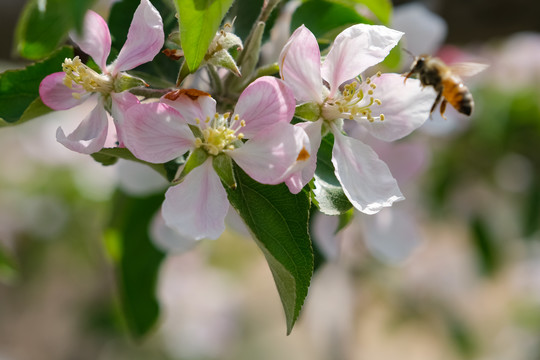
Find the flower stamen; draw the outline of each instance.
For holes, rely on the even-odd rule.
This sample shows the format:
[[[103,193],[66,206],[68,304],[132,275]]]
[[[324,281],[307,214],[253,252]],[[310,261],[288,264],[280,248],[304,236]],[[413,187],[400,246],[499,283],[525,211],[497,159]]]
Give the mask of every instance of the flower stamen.
[[[98,73],[84,64],[82,62],[78,56],[77,56],[72,59],[66,58],[62,65],[62,69],[66,74],[63,81],[64,85],[71,89],[73,88],[73,83],[81,86],[87,92],[99,92],[104,94],[108,94],[113,91],[113,79],[108,75]],[[80,99],[81,95],[79,92],[75,92],[71,95],[76,99]]]

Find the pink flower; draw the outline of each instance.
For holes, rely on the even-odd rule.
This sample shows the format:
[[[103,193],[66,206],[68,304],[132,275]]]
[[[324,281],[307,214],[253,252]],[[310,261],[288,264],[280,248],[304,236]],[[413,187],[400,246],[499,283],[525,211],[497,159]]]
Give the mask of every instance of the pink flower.
[[[85,17],[82,36],[72,33],[71,38],[83,51],[92,57],[103,73],[98,73],[82,63],[78,57],[68,59],[62,64],[63,72],[53,73],[42,80],[39,90],[42,102],[54,110],[65,110],[78,105],[92,98],[98,98],[96,106],[72,133],[66,136],[60,127],[57,131],[57,140],[69,149],[77,152],[89,154],[100,150],[104,145],[108,129],[107,111],[111,113],[116,125],[118,140],[121,146],[123,142],[121,127],[125,110],[138,102],[137,98],[125,90],[131,87],[142,85],[143,82],[122,72],[152,60],[164,44],[163,24],[159,13],[148,0],[142,0],[134,14],[125,43],[114,62],[107,67],[106,61],[111,49],[111,36],[106,22],[101,16],[90,10]]]
[[[351,203],[359,210],[368,214],[373,214],[403,198],[396,181],[385,164],[370,147],[359,140],[344,134],[343,120],[353,120],[372,136],[387,141],[393,141],[407,135],[422,124],[428,118],[430,108],[436,95],[429,89],[423,90],[417,80],[404,83],[403,77],[397,74],[381,74],[363,79],[356,77],[368,68],[381,62],[398,42],[403,33],[381,26],[360,24],[347,28],[337,36],[322,64],[316,37],[303,25],[295,31],[282,51],[280,58],[280,73],[282,78],[291,88],[300,107],[312,112],[306,119],[313,121],[300,124],[310,137],[311,153],[316,154],[323,133],[332,132],[335,138],[332,156],[335,173]],[[309,182],[315,171],[317,157],[312,156],[306,167],[292,175],[302,186]]]
[[[141,104],[131,107],[126,114],[125,129],[127,136],[126,146],[140,159],[153,163],[163,163],[174,159],[190,151],[198,156],[198,165],[187,173],[178,185],[170,187],[166,192],[162,212],[165,223],[183,235],[196,239],[217,238],[225,229],[224,219],[229,206],[226,192],[215,169],[215,158],[224,154],[236,162],[247,174],[260,183],[273,184],[284,182],[299,165],[310,158],[308,137],[303,130],[290,124],[295,108],[294,95],[281,80],[271,77],[261,77],[248,86],[241,95],[233,113],[220,114],[216,112],[216,102],[209,94],[193,89],[178,90],[163,96],[162,102]]]

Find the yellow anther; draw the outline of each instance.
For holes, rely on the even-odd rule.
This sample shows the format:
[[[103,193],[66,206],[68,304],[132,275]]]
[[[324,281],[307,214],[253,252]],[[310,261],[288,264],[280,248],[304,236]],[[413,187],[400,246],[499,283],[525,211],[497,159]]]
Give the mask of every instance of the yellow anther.
[[[223,114],[223,118],[226,119],[228,119],[230,116],[230,112],[227,112]]]
[[[81,94],[76,92],[74,92],[73,94],[72,92],[72,97],[78,100],[82,99],[81,98]]]
[[[374,101],[377,105],[381,105],[382,103],[380,99],[375,99]]]
[[[384,114],[380,114],[379,118],[380,116],[380,121],[384,121],[385,119],[385,118]]]
[[[373,95],[373,91],[371,88],[369,91],[368,89],[368,94],[371,95]]]
[[[196,118],[194,119],[197,125],[201,124],[200,123],[200,119],[198,118]]]
[[[236,121],[238,121],[240,118],[238,114],[235,114],[234,119]]]
[[[377,87],[376,84],[372,83],[371,82],[370,86],[373,90],[374,89]]]
[[[382,75],[381,71],[378,71],[376,74],[377,77],[380,77]]]
[[[371,78],[367,78],[366,81],[367,84],[370,84],[371,82]]]
[[[245,120],[241,120],[240,122],[240,126],[243,127],[247,126],[246,125]]]
[[[239,133],[237,136],[237,139],[241,140],[242,139],[243,139],[245,135],[243,133]]]

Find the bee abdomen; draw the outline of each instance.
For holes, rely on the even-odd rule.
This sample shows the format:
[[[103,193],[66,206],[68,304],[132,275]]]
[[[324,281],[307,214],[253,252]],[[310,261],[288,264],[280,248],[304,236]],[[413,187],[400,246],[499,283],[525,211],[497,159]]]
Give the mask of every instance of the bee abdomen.
[[[458,111],[466,115],[470,115],[474,106],[474,103],[472,95],[468,89],[463,83],[459,82],[451,81],[447,81],[444,85],[444,90],[443,95],[450,104]]]

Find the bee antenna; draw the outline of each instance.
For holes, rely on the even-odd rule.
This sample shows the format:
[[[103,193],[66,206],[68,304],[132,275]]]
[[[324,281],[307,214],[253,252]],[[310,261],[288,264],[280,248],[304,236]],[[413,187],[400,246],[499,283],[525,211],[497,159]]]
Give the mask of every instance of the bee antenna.
[[[402,50],[408,54],[413,58],[417,57],[412,53],[412,52],[405,48],[402,48]]]

